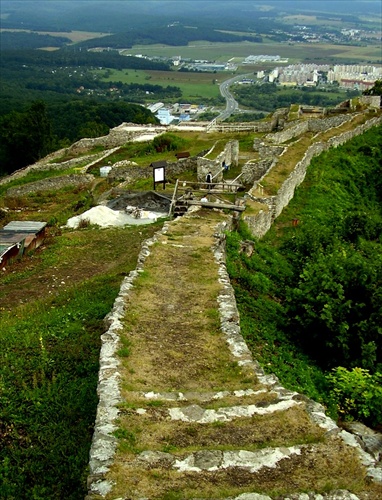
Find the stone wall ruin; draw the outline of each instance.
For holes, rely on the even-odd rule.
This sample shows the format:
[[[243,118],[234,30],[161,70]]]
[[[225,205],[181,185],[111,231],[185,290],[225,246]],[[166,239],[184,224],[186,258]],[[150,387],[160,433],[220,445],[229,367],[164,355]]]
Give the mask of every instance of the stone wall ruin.
[[[226,144],[223,151],[217,155],[215,159],[211,160],[205,157],[197,157],[197,178],[198,182],[204,182],[207,174],[210,170],[215,181],[221,182],[223,178],[223,161],[228,166],[237,166],[239,157],[239,142],[236,140],[229,140]]]
[[[277,195],[264,198],[255,195],[254,192],[258,186],[257,182],[248,193],[249,198],[263,204],[269,208],[253,216],[243,214],[243,219],[246,223],[254,236],[260,238],[264,236],[271,226],[274,220],[288,204],[293,197],[295,190],[303,181],[305,177],[307,169],[313,157],[317,156],[332,147],[336,147],[365,132],[370,128],[382,123],[382,117],[375,117],[349,131],[343,133],[331,138],[326,143],[320,142],[312,144],[306,151],[302,160],[298,162],[293,170],[286,179],[278,191]]]
[[[67,187],[77,187],[90,185],[94,181],[95,177],[89,174],[74,174],[62,176],[52,177],[34,182],[19,186],[14,187],[7,190],[6,195],[10,197],[23,196],[32,193],[47,191],[55,191]]]

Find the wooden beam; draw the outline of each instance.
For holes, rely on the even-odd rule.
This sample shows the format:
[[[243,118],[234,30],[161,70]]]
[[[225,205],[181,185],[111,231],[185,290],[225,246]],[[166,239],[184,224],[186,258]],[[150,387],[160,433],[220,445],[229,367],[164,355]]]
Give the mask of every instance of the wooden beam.
[[[210,208],[227,209],[242,212],[245,210],[245,206],[231,204],[219,203],[209,202],[205,202],[194,200],[184,200],[184,203],[188,205],[200,206]]]

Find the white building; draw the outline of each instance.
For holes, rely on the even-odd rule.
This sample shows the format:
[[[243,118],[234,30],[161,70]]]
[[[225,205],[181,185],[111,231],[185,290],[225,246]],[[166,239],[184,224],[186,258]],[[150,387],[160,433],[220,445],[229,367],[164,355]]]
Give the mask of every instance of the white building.
[[[162,107],[164,108],[159,109],[157,114],[155,115],[159,120],[162,125],[167,125],[171,123],[175,118],[172,114],[171,116],[170,110],[166,108]]]

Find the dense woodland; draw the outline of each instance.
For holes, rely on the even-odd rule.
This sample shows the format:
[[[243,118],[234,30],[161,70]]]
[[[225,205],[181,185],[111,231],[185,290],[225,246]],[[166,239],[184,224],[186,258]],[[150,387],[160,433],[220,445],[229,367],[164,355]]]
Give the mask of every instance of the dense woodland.
[[[159,28],[143,30],[133,29],[128,32],[121,33],[87,41],[80,44],[80,46],[88,48],[95,47],[109,47],[117,49],[128,48],[138,44],[140,45],[163,44],[174,46],[187,46],[190,42],[202,40],[210,42],[239,42],[247,40],[258,43],[262,42],[262,36],[244,35],[236,35],[208,28],[174,25],[169,26],[164,26]]]
[[[184,44],[184,40],[196,40],[191,32],[201,30],[197,40],[209,40],[224,36],[224,34],[219,35],[218,30],[240,31],[253,33],[260,32],[265,33],[281,27],[277,19],[278,13],[269,11],[266,17],[255,15],[248,17],[248,2],[238,1],[233,4],[226,2],[205,1],[196,8],[194,2],[148,2],[131,1],[124,3],[113,1],[109,1],[105,4],[97,2],[95,9],[91,1],[68,4],[64,2],[55,2],[55,9],[47,9],[42,1],[41,8],[37,7],[38,2],[34,2],[34,9],[27,2],[20,8],[12,8],[12,2],[5,0],[3,10],[7,15],[2,22],[4,28],[20,28],[44,31],[69,31],[74,30],[99,32],[126,33],[132,33],[128,39],[134,44],[143,43],[160,43],[164,34],[170,38],[165,41],[175,45]],[[179,27],[189,27],[188,34],[184,35],[180,32]],[[235,40],[241,39],[236,36]]]
[[[89,52],[81,49],[76,46],[76,48],[66,48],[56,51],[18,50],[12,50],[2,51],[1,64],[1,68],[8,69],[18,69],[21,67],[46,67],[50,68],[59,67],[73,67],[84,68],[82,67],[100,68],[104,67],[116,69],[169,70],[169,64],[162,62],[157,62],[142,58],[130,56],[122,56],[116,51]]]
[[[15,32],[11,31],[7,32],[2,31],[0,34],[0,46],[2,51],[20,49],[36,49],[44,47],[62,47],[71,42],[69,38],[61,36],[44,35],[35,33],[19,32]]]

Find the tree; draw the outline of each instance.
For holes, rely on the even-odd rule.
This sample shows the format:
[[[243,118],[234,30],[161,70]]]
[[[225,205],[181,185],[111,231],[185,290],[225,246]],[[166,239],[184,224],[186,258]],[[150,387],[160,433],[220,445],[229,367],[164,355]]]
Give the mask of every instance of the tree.
[[[363,92],[363,95],[369,95],[382,96],[382,80],[376,80],[373,87]]]
[[[371,243],[364,243],[359,250],[352,245],[338,242],[336,247],[333,251],[316,255],[315,259],[309,260],[303,268],[297,286],[288,290],[288,309],[291,316],[291,328],[300,338],[307,352],[322,365],[329,368],[338,365],[350,367],[358,366],[373,370],[380,361],[380,343],[382,312],[379,302],[381,297],[380,287],[382,282],[382,260],[379,254],[379,247]]]
[[[54,144],[54,140],[51,129],[51,124],[46,112],[46,106],[44,102],[40,101],[35,101],[26,112],[12,112],[4,117],[0,124],[0,133],[1,137],[0,152],[0,156],[4,163],[3,173],[9,173],[33,163],[52,151]]]

